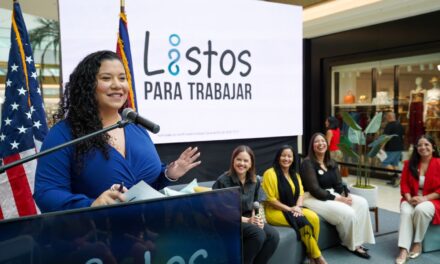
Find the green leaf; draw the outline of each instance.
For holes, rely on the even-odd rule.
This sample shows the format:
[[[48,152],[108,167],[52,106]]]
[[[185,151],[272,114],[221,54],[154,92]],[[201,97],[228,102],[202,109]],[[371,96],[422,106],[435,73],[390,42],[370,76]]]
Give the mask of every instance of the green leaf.
[[[346,137],[348,136],[342,135],[340,138],[340,144],[343,144],[349,147],[353,146],[352,145],[352,144],[348,138]]]
[[[354,130],[350,127],[348,130],[348,137],[349,141],[353,144],[359,144],[359,138],[356,133],[355,131],[357,130]]]
[[[361,131],[362,129],[350,115],[348,112],[344,112],[340,113],[342,114],[343,121],[351,128],[354,130],[356,130]]]
[[[359,155],[351,149],[351,147],[344,143],[339,143],[338,146],[342,153],[343,153],[345,157],[351,157],[357,159],[355,160],[359,160]]]
[[[384,145],[393,137],[397,135],[381,135],[375,140],[371,143],[368,145],[373,148],[370,151],[367,155],[369,157],[375,157],[379,151],[382,147]]]
[[[369,147],[373,147],[373,148],[377,146],[378,145],[380,145],[380,142],[387,136],[384,134],[382,135],[381,135],[378,137],[372,142],[367,146]]]
[[[365,142],[365,137],[361,130],[355,130],[350,127],[348,131],[348,139],[349,139],[351,143],[355,144],[364,145],[366,141]]]
[[[376,114],[370,122],[364,132],[365,134],[369,134],[376,133],[379,129],[381,127],[382,117],[383,113],[381,112],[380,112]]]

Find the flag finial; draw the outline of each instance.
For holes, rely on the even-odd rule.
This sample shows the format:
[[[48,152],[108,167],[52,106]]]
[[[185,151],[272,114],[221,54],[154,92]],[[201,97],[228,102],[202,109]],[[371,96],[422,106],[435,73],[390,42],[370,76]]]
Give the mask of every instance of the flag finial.
[[[120,11],[121,13],[125,13],[125,0],[120,0]]]

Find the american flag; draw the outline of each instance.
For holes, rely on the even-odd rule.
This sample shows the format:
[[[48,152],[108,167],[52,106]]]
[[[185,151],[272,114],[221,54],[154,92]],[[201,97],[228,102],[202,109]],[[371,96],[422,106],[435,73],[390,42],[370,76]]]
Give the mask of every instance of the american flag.
[[[117,41],[117,46],[116,51],[123,63],[126,74],[129,87],[129,93],[126,107],[132,108],[137,112],[137,107],[135,87],[135,82],[133,72],[133,65],[131,55],[130,43],[127,24],[127,18],[125,13],[123,3],[121,7],[119,26],[119,31]]]
[[[11,34],[11,42],[6,79],[5,100],[2,109],[0,135],[0,156],[4,165],[36,153],[40,149],[41,143],[48,131],[41,93],[37,79],[37,73],[35,67],[28,35],[20,7],[17,2],[13,6]],[[36,160],[11,168],[0,175],[0,219],[30,215],[39,213],[32,196],[34,187]]]

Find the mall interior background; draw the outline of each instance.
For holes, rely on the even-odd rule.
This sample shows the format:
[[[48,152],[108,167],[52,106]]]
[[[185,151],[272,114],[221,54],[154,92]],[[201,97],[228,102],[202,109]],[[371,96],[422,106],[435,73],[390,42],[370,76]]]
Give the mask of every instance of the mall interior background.
[[[203,164],[198,171],[184,177],[191,180],[196,172],[199,179],[214,179],[228,167],[230,151],[238,144],[248,144],[254,148],[259,161],[258,170],[262,171],[271,164],[273,154],[280,144],[288,143],[298,147],[298,151],[305,154],[310,136],[315,132],[325,132],[324,121],[328,115],[339,115],[343,111],[356,112],[368,119],[377,111],[394,110],[404,127],[408,129],[408,109],[410,97],[410,91],[416,88],[416,78],[422,78],[421,86],[428,90],[436,87],[440,78],[440,36],[437,23],[440,19],[440,0],[375,0],[353,1],[346,0],[324,1],[287,1],[271,1],[289,4],[298,4],[304,7],[303,27],[304,41],[303,126],[303,137],[294,137],[259,139],[231,140],[220,142],[194,142],[203,151]],[[39,73],[46,108],[49,119],[56,110],[60,95],[61,74],[57,25],[58,16],[56,0],[21,1],[21,5],[29,33],[50,35],[34,48],[34,56]],[[3,99],[9,47],[10,25],[12,1],[0,1],[0,103]],[[180,151],[190,144],[165,144],[157,146],[163,162],[172,161]],[[425,123],[425,130],[439,140],[440,121],[436,119],[429,124]],[[407,140],[404,145],[407,151],[411,146]],[[438,117],[438,110],[429,119]]]

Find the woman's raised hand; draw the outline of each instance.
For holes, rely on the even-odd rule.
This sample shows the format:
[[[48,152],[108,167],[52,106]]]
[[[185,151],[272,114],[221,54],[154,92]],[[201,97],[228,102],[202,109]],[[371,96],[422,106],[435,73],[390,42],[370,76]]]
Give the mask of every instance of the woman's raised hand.
[[[181,154],[177,160],[169,164],[166,171],[168,179],[169,178],[175,180],[179,179],[181,177],[190,170],[195,167],[199,165],[200,165],[201,161],[196,161],[200,156],[200,152],[198,152],[198,148],[196,147],[192,148],[191,146],[181,153]]]

